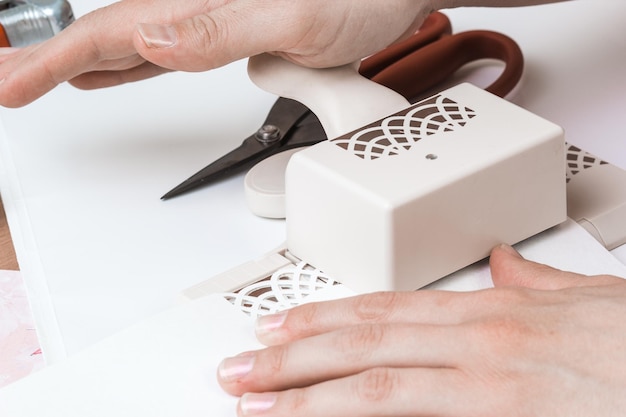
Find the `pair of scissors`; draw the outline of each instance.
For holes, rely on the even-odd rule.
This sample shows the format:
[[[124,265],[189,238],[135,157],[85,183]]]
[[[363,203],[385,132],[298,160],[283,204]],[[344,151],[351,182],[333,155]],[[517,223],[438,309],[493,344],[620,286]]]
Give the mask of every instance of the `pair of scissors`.
[[[511,91],[521,78],[523,70],[523,55],[518,45],[511,38],[496,32],[480,30],[452,34],[451,22],[443,13],[435,12],[429,16],[416,34],[362,61],[359,71],[362,75],[403,95],[409,101],[430,90],[450,77],[464,65],[482,59],[495,59],[506,63],[503,72],[486,90],[502,98]],[[274,104],[260,129],[249,137],[238,147],[201,170],[161,197],[165,200],[217,181],[250,168],[267,157],[291,149],[313,145],[327,139],[323,127],[313,112],[297,101],[280,97]]]

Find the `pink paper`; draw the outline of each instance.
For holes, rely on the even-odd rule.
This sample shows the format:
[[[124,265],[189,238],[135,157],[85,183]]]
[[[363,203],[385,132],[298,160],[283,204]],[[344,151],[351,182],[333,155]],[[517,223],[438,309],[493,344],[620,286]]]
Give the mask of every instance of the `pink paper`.
[[[28,375],[44,366],[44,360],[40,348],[29,303],[21,276],[18,271],[8,271],[0,270],[0,388]]]

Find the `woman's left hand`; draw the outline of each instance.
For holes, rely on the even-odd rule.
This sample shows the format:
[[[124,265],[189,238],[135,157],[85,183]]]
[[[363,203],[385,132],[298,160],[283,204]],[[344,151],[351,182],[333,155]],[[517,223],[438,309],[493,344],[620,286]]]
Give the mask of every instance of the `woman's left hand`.
[[[626,416],[626,280],[612,276],[589,277],[561,271],[522,259],[511,247],[501,246],[493,250],[490,261],[495,288],[467,293],[428,291],[379,293],[323,303],[307,304],[282,313],[261,318],[257,327],[258,339],[271,347],[225,359],[219,369],[218,380],[228,393],[242,395],[238,410],[240,416],[304,417],[429,416],[497,417],[506,416]]]

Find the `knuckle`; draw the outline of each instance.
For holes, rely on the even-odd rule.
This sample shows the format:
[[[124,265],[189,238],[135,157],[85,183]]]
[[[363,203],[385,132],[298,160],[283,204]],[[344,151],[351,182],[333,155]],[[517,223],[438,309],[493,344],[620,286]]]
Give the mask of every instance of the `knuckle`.
[[[288,397],[288,407],[290,411],[290,415],[296,416],[300,415],[304,415],[306,410],[309,408],[309,403],[307,394],[307,390],[302,388],[296,388],[290,390],[286,392]]]
[[[309,416],[315,407],[319,408],[319,401],[316,402],[311,393],[310,388],[293,388],[279,392],[276,392],[276,399],[271,409],[271,415],[276,417],[283,416],[287,417],[298,416]],[[251,414],[257,415],[255,412]]]
[[[382,402],[391,398],[398,387],[399,383],[397,372],[391,368],[372,368],[361,373],[356,376],[354,384],[354,393],[356,398],[361,401],[369,403],[375,403]]]
[[[316,303],[309,303],[298,307],[292,310],[291,315],[295,311],[298,315],[298,321],[306,329],[310,329],[315,327],[318,325],[319,319],[321,316],[320,308],[320,304]]]
[[[395,292],[378,292],[355,298],[354,313],[358,319],[365,321],[380,321],[388,318],[394,306],[398,301],[399,294]]]
[[[265,349],[263,357],[259,362],[265,364],[265,368],[268,375],[277,375],[283,371],[288,359],[288,349],[287,345],[278,345]]]
[[[207,51],[214,47],[216,42],[227,39],[228,35],[227,30],[228,25],[221,25],[209,14],[202,14],[193,17],[190,21],[191,28],[189,35],[193,44],[202,50]]]
[[[384,326],[378,325],[362,325],[351,327],[337,334],[337,339],[335,345],[338,351],[342,353],[344,359],[352,363],[359,363],[365,360],[373,354],[382,345],[386,335],[386,330]]]

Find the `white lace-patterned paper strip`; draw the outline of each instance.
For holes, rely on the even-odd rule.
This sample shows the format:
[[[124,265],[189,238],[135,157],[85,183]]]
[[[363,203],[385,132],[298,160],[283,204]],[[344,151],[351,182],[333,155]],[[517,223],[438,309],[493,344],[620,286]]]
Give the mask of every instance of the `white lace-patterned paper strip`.
[[[298,264],[282,268],[277,271],[268,279],[256,282],[243,288],[236,292],[223,294],[225,299],[245,313],[254,317],[270,314],[299,305],[310,295],[322,289],[331,287],[340,283],[305,262],[299,262]]]
[[[437,95],[414,105],[406,110],[390,116],[351,133],[331,140],[338,146],[365,160],[373,160],[383,157],[393,156],[410,150],[412,146],[420,140],[432,135],[453,131],[463,127],[476,115],[475,111],[441,95]]]

